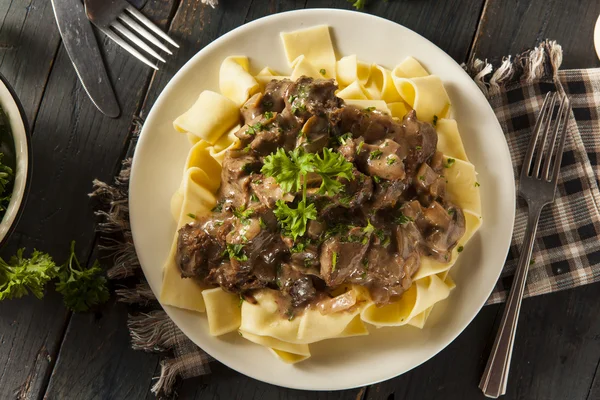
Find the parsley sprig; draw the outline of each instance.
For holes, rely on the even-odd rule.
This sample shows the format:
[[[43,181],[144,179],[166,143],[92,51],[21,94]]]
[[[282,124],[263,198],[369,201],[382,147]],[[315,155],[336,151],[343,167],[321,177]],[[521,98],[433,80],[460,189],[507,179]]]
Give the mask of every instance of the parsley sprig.
[[[284,191],[293,193],[302,192],[302,199],[297,203],[296,208],[292,208],[282,200],[276,202],[275,214],[284,230],[295,239],[304,235],[309,218],[315,220],[317,215],[317,210],[314,204],[307,204],[306,195],[306,177],[308,173],[316,173],[321,176],[322,181],[319,193],[334,196],[342,190],[343,186],[336,178],[345,178],[349,180],[353,179],[352,171],[353,167],[352,163],[346,161],[342,155],[325,148],[322,155],[317,155],[310,153],[305,153],[300,147],[287,153],[281,147],[278,151],[266,157],[261,172],[266,176],[273,177]]]

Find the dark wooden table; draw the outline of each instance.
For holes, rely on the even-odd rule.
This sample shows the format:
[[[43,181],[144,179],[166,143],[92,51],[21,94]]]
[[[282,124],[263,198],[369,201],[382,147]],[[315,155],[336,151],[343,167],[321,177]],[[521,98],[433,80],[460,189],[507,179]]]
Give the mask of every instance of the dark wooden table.
[[[20,96],[33,132],[34,169],[31,190],[24,216],[2,255],[7,257],[20,247],[35,248],[51,253],[58,261],[66,258],[70,240],[77,240],[80,260],[95,259],[94,219],[87,196],[94,178],[111,181],[129,144],[133,118],[146,115],[165,84],[192,55],[221,35],[249,21],[275,12],[314,7],[352,8],[346,0],[223,0],[216,10],[201,4],[200,0],[148,0],[142,10],[183,46],[157,74],[101,35],[99,39],[122,110],[122,117],[112,120],[101,115],[90,102],[77,79],[58,32],[49,0],[0,0],[0,72],[6,76]],[[130,350],[125,307],[112,301],[96,314],[72,314],[63,307],[60,297],[50,289],[43,301],[30,297],[0,303],[0,399],[132,399],[153,398],[149,389],[160,368],[158,355]],[[593,48],[593,28],[600,11],[600,0],[370,0],[366,11],[406,25],[435,43],[460,63],[475,55],[497,61],[504,55],[517,53],[547,38],[558,40],[564,50],[563,68],[600,67]],[[598,312],[600,284],[524,300],[506,399],[600,400],[600,318]],[[211,376],[187,380],[177,389],[182,399],[483,399],[477,386],[500,318],[501,306],[486,306],[460,336],[436,357],[402,376],[370,387],[340,392],[305,392],[279,388],[250,379],[214,362]]]

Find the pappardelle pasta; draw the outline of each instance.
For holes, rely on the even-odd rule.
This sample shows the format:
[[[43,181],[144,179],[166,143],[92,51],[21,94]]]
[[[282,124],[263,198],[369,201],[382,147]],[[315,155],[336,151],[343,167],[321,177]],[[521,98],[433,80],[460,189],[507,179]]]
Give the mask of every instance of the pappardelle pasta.
[[[171,211],[178,228],[164,267],[161,303],[206,314],[211,335],[217,336],[236,331],[244,338],[266,348],[287,364],[310,358],[309,344],[322,340],[369,334],[367,323],[376,327],[410,325],[422,329],[434,305],[447,298],[455,285],[448,272],[482,222],[479,189],[474,166],[468,161],[455,120],[451,118],[451,102],[439,77],[432,75],[415,59],[409,57],[391,70],[377,64],[369,64],[352,55],[336,60],[328,26],[319,26],[280,35],[291,72],[284,76],[267,67],[253,75],[247,56],[230,56],[222,62],[219,79],[220,93],[203,91],[191,108],[174,121],[176,131],[187,134],[191,144],[179,190],[172,196]]]

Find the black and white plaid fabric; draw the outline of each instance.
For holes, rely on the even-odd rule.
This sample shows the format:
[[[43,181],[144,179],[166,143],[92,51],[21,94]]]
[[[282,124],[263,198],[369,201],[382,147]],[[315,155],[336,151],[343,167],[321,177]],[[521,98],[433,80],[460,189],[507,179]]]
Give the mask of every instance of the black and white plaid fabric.
[[[519,176],[523,157],[540,107],[546,92],[556,90],[566,93],[570,97],[573,110],[568,127],[568,136],[555,204],[545,208],[541,216],[525,296],[531,296],[574,287],[600,280],[600,194],[598,188],[600,167],[600,69],[586,70],[558,71],[562,55],[559,45],[552,42],[544,42],[538,48],[513,58],[507,58],[498,69],[477,59],[465,67],[486,94],[504,131],[511,152],[515,176]],[[96,214],[103,220],[98,225],[99,236],[110,239],[110,248],[117,256],[108,274],[110,280],[120,280],[134,276],[139,284],[116,290],[119,301],[134,305],[135,315],[130,316],[128,324],[134,349],[164,352],[169,354],[161,363],[161,373],[152,389],[158,397],[171,397],[177,377],[184,379],[211,373],[209,363],[214,360],[188,339],[175,325],[161,308],[141,273],[131,236],[127,204],[130,162],[128,158],[112,186],[95,180],[93,197],[99,200]],[[512,243],[503,273],[487,303],[503,302],[511,285],[526,225],[526,204],[517,200],[515,226]],[[141,122],[136,124],[130,153],[134,150]]]
[[[515,177],[518,186],[522,163],[539,110],[548,91],[564,92],[571,99],[572,113],[568,125],[568,135],[554,204],[543,208],[538,228],[526,289],[525,296],[532,296],[574,287],[600,280],[600,193],[598,187],[600,168],[598,161],[600,154],[600,69],[557,71],[562,55],[560,46],[553,42],[544,42],[537,48],[512,59],[508,59],[495,71],[484,63],[479,62],[476,68],[467,69],[475,76],[486,68],[483,74],[479,75],[479,84],[487,95],[505,134],[512,158]],[[523,239],[527,220],[527,205],[519,198],[516,205],[515,226],[511,245],[504,269],[487,304],[503,302],[511,286]]]

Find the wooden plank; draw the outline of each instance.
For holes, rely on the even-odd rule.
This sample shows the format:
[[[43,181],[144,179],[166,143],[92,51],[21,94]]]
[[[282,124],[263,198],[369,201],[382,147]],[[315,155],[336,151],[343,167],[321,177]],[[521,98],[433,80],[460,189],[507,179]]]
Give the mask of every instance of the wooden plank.
[[[61,298],[51,291],[42,302],[31,296],[19,300],[5,301],[0,304],[0,375],[0,398],[12,398],[16,395],[25,398],[31,394],[35,396],[44,387],[55,359],[56,351],[62,337],[68,314],[61,304]],[[36,119],[38,109],[60,40],[50,2],[43,0],[14,0],[0,4],[0,71],[14,87],[23,105],[30,124]],[[30,234],[26,231],[16,232],[2,251],[2,256],[6,258],[15,252],[17,248],[24,246],[31,248],[28,241]],[[48,251],[52,249],[38,242],[38,249]]]
[[[35,130],[41,132],[52,126],[52,131],[34,136],[35,156],[41,156],[43,165],[56,167],[39,172],[37,185],[34,177],[33,191],[37,191],[29,206],[49,215],[36,225],[40,236],[51,247],[64,246],[71,237],[77,238],[84,260],[88,258],[94,244],[93,217],[87,196],[94,178],[110,181],[116,172],[127,145],[133,116],[139,111],[153,71],[101,34],[102,48],[122,111],[122,117],[113,121],[99,113],[87,97],[75,75],[65,50],[61,47],[43,100]],[[74,314],[70,321],[44,397],[51,399],[74,398],[90,399],[123,398],[143,398],[149,390],[158,362],[158,355],[131,350],[126,324],[127,312],[125,306],[109,303],[97,314]],[[143,10],[144,14],[165,28],[172,15],[177,1],[150,0]],[[31,231],[35,215],[31,213],[23,224]]]
[[[599,67],[600,63],[594,50],[593,37],[594,25],[600,13],[600,1],[525,0],[488,0],[482,19],[481,25],[475,38],[474,47],[474,54],[481,59],[487,58],[497,62],[504,56],[518,53],[534,46],[541,41],[548,38],[556,41],[562,45],[564,53],[562,69]]]
[[[54,58],[60,42],[60,36],[55,21],[51,3],[46,0],[11,0],[0,3],[0,73],[5,76],[17,93],[23,105],[30,124],[34,121]]]
[[[472,0],[432,1],[428,2],[418,1],[390,1],[372,0],[367,3],[366,10],[370,13],[398,23],[418,33],[431,41],[445,51],[458,62],[464,62],[468,53],[470,44],[478,22],[481,9],[483,5],[483,0]],[[345,0],[308,0],[307,8],[325,7],[353,9],[352,4]],[[394,42],[394,38],[371,38],[367,40],[390,40]]]
[[[596,301],[600,283],[580,288],[527,299],[523,303],[511,367],[511,372],[506,399],[584,400],[588,398],[600,356],[600,323],[596,310],[589,306]],[[372,388],[368,392],[367,400],[386,400],[392,393],[395,400],[419,398],[423,400],[440,398],[449,399],[481,399],[482,395],[477,386],[485,365],[497,327],[490,330],[495,312],[502,310],[498,305],[484,308],[470,326],[445,350],[427,363],[405,375]]]
[[[482,371],[491,347],[488,342],[499,308],[498,306],[491,306],[483,309],[460,336],[456,339],[445,349],[424,364],[396,378],[371,386],[367,391],[366,400],[436,399],[443,398],[448,400],[459,399],[481,399],[483,396],[477,387],[480,371]]]

